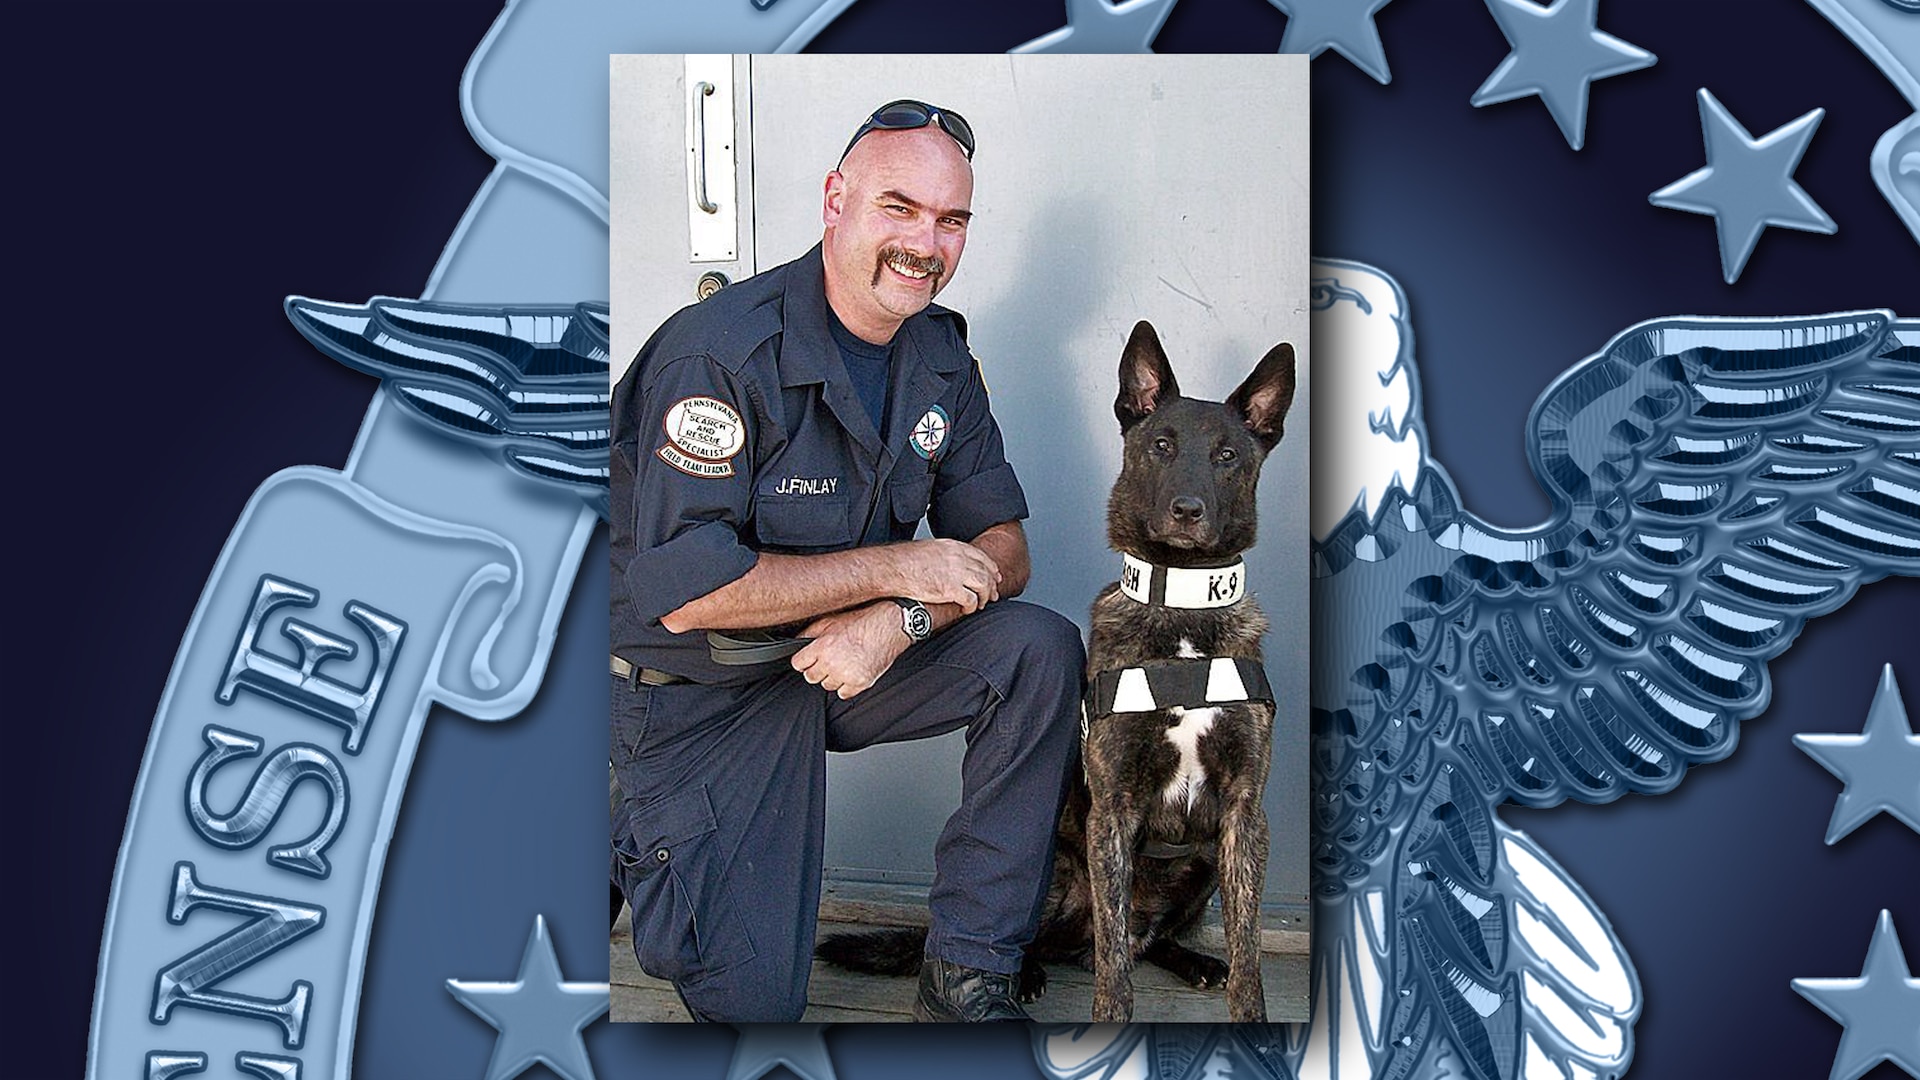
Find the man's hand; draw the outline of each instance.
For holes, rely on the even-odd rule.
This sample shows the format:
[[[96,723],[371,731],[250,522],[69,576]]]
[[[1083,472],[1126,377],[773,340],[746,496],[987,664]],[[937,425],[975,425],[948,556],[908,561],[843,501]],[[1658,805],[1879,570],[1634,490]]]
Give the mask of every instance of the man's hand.
[[[931,539],[899,545],[897,549],[906,562],[900,568],[898,595],[930,604],[943,603],[958,605],[967,615],[998,598],[1002,576],[1000,568],[987,553],[970,543],[948,539]]]
[[[790,665],[812,683],[846,700],[871,687],[912,643],[902,626],[902,609],[889,599],[814,619],[799,635],[814,639],[791,658]]]

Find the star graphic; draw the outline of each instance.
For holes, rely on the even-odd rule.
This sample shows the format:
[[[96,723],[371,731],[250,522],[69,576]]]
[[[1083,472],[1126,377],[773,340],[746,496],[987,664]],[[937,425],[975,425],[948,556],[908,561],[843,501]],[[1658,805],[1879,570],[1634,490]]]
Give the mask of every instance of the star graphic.
[[[1860,978],[1795,978],[1791,983],[1794,990],[1845,1027],[1829,1080],[1856,1080],[1884,1060],[1893,1062],[1920,1078],[1920,981],[1912,978],[1888,910],[1881,909]]]
[[[1513,49],[1469,100],[1475,108],[1531,95],[1540,97],[1573,150],[1583,148],[1590,82],[1654,65],[1655,55],[1596,29],[1597,0],[1557,0],[1547,8],[1526,0],[1487,0],[1488,8]]]
[[[1018,53],[1063,52],[1086,53],[1116,53],[1151,52],[1151,43],[1166,20],[1175,0],[1130,0],[1116,5],[1100,0],[1066,0],[1068,25],[1009,50]]]
[[[1913,735],[1891,664],[1885,664],[1861,735],[1795,734],[1794,744],[1846,784],[1828,825],[1825,841],[1830,846],[1883,810],[1920,833],[1920,736]]]
[[[1817,108],[1757,140],[1703,87],[1698,92],[1708,165],[1653,193],[1649,200],[1655,206],[1715,216],[1724,278],[1728,284],[1735,283],[1766,225],[1830,234],[1838,230],[1834,222],[1791,177],[1825,113]]]
[[[609,984],[563,981],[543,916],[537,915],[514,982],[447,980],[447,988],[456,999],[499,1031],[485,1080],[509,1080],[540,1062],[566,1080],[595,1080],[581,1034],[582,1029],[609,1010]]]
[[[725,1080],[758,1080],[777,1067],[783,1066],[801,1080],[837,1080],[820,1032],[825,1024],[743,1024],[734,1026],[740,1036]]]
[[[1390,75],[1384,49],[1373,16],[1392,0],[1268,0],[1288,16],[1279,53],[1306,53],[1310,59],[1331,47],[1380,84],[1390,83]]]

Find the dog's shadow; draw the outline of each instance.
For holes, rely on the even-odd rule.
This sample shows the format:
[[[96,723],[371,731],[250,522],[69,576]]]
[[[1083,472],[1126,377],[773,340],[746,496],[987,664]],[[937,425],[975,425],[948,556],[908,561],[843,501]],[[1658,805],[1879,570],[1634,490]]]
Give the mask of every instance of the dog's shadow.
[[[1112,409],[1114,361],[1135,317],[1088,268],[1100,268],[1116,256],[1101,223],[1105,213],[1097,199],[1052,199],[1032,218],[1036,226],[1020,239],[1032,256],[1018,262],[1021,270],[982,294],[974,340],[1011,461],[1026,491],[1031,515],[1025,524],[1034,561],[1033,579],[1025,598],[1065,614],[1086,631],[1089,601],[1116,573],[1117,557],[1108,552],[1104,527],[1107,491],[1120,462]]]

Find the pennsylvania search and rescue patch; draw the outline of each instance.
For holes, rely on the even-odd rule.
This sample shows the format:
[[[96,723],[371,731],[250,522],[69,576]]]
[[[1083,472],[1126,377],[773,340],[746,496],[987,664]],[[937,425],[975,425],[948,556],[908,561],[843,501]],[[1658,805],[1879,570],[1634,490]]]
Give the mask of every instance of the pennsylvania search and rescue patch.
[[[656,456],[679,471],[695,477],[717,478],[735,475],[731,460],[745,445],[745,431],[741,416],[730,404],[713,397],[694,396],[680,399],[666,411],[663,424],[668,442],[656,451]]]

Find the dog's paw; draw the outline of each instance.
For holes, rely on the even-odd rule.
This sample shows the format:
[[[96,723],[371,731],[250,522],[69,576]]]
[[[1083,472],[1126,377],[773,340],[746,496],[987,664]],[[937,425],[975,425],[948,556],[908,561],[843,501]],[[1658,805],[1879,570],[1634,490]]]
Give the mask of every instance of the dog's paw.
[[[1225,961],[1189,948],[1179,942],[1168,939],[1158,939],[1145,952],[1145,958],[1191,986],[1200,989],[1210,989],[1226,986],[1230,969]]]
[[[1046,991],[1048,976],[1044,966],[1028,957],[1024,962],[1018,977],[1016,991],[1018,999],[1022,1004],[1030,1004],[1039,1000]]]
[[[1190,985],[1200,989],[1208,989],[1224,987],[1228,979],[1229,969],[1226,962],[1204,954],[1192,953],[1190,960],[1190,968],[1175,973]]]

